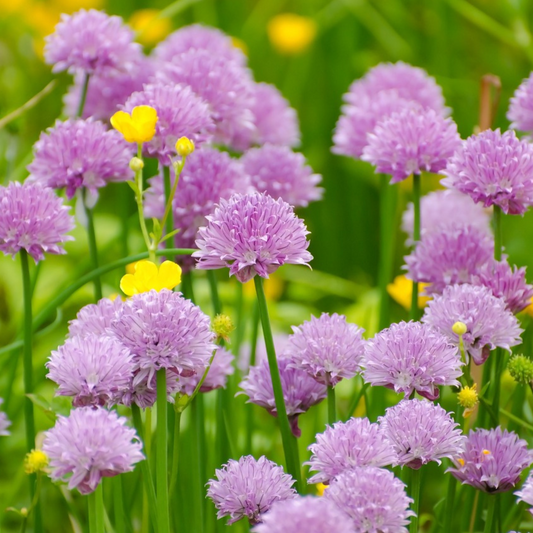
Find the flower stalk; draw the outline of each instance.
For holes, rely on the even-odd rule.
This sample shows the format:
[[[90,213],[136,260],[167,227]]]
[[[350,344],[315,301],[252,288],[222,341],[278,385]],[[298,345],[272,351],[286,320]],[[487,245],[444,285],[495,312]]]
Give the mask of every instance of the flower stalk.
[[[413,247],[415,247],[420,239],[421,218],[420,213],[421,185],[419,174],[413,174],[413,196],[414,216],[413,239]],[[417,282],[414,279],[413,282],[410,318],[416,321],[419,317],[418,298],[419,287]]]

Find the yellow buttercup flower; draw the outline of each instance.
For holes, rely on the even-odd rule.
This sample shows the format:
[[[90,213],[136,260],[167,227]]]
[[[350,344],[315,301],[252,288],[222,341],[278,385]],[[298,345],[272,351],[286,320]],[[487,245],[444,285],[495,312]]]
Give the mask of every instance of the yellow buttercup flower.
[[[131,115],[123,111],[116,112],[110,119],[111,125],[122,134],[127,142],[136,143],[140,143],[149,142],[154,137],[156,129],[156,124],[158,119],[156,110],[152,107],[143,105],[139,106],[133,108]]]
[[[406,309],[409,310],[411,306],[412,290],[412,281],[407,279],[405,275],[400,275],[395,278],[393,282],[387,285],[387,291],[392,298]],[[419,283],[419,291],[418,304],[419,308],[424,308],[430,298],[426,296],[420,295],[428,284],[426,283]]]
[[[178,139],[175,145],[176,152],[179,156],[184,157],[188,156],[194,152],[195,148],[194,142],[190,139],[184,136]]]
[[[150,261],[145,260],[135,263],[135,270],[133,274],[127,274],[122,277],[120,284],[120,288],[126,295],[130,296],[152,290],[159,291],[163,289],[171,290],[181,282],[181,267],[172,261],[166,261],[162,263],[160,267]]]
[[[156,9],[148,9],[136,10],[131,16],[129,20],[129,25],[134,29],[137,34],[137,41],[148,46],[154,45],[166,37],[172,30],[172,25],[169,18],[160,16],[160,11]]]
[[[315,21],[310,18],[291,13],[283,13],[272,18],[268,23],[267,32],[272,45],[281,53],[291,55],[300,53],[307,49],[316,36],[317,28]]]
[[[41,471],[45,469],[48,464],[48,457],[44,451],[40,450],[33,450],[27,454],[24,461],[24,469],[27,474],[33,474]]]

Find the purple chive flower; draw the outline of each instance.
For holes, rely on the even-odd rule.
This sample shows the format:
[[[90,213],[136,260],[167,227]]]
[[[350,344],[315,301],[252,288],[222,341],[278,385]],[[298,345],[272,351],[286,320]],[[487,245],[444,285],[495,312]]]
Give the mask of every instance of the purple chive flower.
[[[312,453],[310,460],[306,464],[310,465],[310,472],[318,472],[309,479],[308,483],[327,483],[346,470],[359,466],[373,466],[380,467],[397,464],[397,455],[391,443],[378,424],[373,424],[366,418],[351,418],[346,423],[338,422],[326,428],[325,432],[316,435],[316,443],[310,445],[309,449]]]
[[[291,367],[292,360],[285,358],[279,358],[278,364],[286,410],[293,434],[298,437],[302,434],[298,426],[298,416],[327,397],[327,387],[317,382],[304,371]],[[248,396],[248,403],[253,403],[265,408],[272,416],[277,416],[274,394],[268,361],[264,360],[257,365],[251,367],[248,374],[239,385],[244,392],[237,392]]]
[[[200,250],[192,255],[198,259],[197,269],[205,269],[230,268],[230,276],[235,275],[240,282],[245,283],[257,275],[266,278],[280,266],[286,263],[306,265],[313,259],[307,250],[309,243],[306,238],[308,232],[302,220],[295,216],[292,207],[281,199],[276,200],[265,194],[253,193],[247,195],[235,194],[227,201],[222,199],[212,215],[207,217],[207,226],[199,229],[196,244]]]
[[[0,187],[0,250],[6,254],[16,255],[23,248],[37,262],[44,259],[44,253],[61,254],[65,253],[61,243],[74,239],[66,234],[75,227],[74,218],[68,214],[70,207],[64,205],[62,199],[56,196],[52,190],[42,187],[38,184],[10,182],[7,187]]]
[[[134,464],[144,459],[141,450],[142,446],[134,430],[126,426],[126,418],[118,416],[115,411],[108,411],[102,408],[84,407],[72,410],[68,417],[59,415],[53,428],[45,432],[42,450],[48,455],[51,479],[67,482],[70,490],[77,488],[83,494],[88,494],[95,490],[102,477],[110,477],[134,470]]]
[[[528,504],[531,508],[527,510],[533,515],[533,475],[530,473],[528,477],[524,483],[521,490],[513,493],[518,496],[518,501],[522,501]]]
[[[368,143],[363,150],[361,159],[371,163],[376,167],[376,173],[386,173],[392,176],[391,183],[396,183],[405,179],[412,174],[419,174],[424,171],[433,173],[438,172],[445,168],[448,159],[460,145],[460,138],[457,132],[456,124],[449,118],[445,118],[440,114],[432,109],[423,109],[412,104],[382,119],[367,137]]]
[[[309,496],[299,496],[293,499],[276,502],[268,512],[262,516],[262,522],[253,528],[253,533],[327,533],[335,531],[335,533],[355,533],[354,525],[348,515],[328,499]]]
[[[335,313],[331,315],[324,313],[318,318],[312,316],[310,321],[306,321],[300,327],[292,326],[293,333],[289,338],[288,345],[284,352],[284,356],[291,358],[294,367],[304,370],[318,382],[333,387],[344,378],[353,378],[361,369],[360,364],[364,351],[365,342],[362,337],[363,329],[347,322],[345,317]]]
[[[446,176],[441,182],[445,186],[457,189],[471,196],[474,201],[481,203],[486,207],[493,205],[499,206],[506,214],[524,214],[529,206],[533,204],[533,146],[527,141],[518,139],[514,131],[507,131],[502,134],[499,129],[494,131],[487,130],[468,138],[450,159],[444,172]]]
[[[270,144],[281,146],[294,147],[300,145],[300,133],[298,117],[296,112],[275,86],[267,83],[253,83],[251,87],[252,95],[252,103],[250,109],[253,116],[253,128],[246,127],[235,135],[232,143],[237,149],[244,150],[255,144],[259,145]]]
[[[360,105],[363,100],[375,98],[378,93],[392,89],[396,90],[401,98],[416,102],[423,107],[432,109],[444,117],[450,111],[445,107],[441,87],[424,70],[399,61],[395,64],[387,63],[381,63],[373,68],[362,78],[353,82],[348,92],[344,97],[345,101],[355,106]]]
[[[8,418],[5,412],[1,411],[0,412],[0,436],[8,436],[12,433],[7,429],[11,426],[11,422]],[[1,398],[0,397],[0,405],[5,401]]]
[[[410,100],[400,97],[396,89],[382,91],[370,96],[365,96],[355,105],[343,105],[342,113],[337,123],[333,138],[334,145],[332,149],[334,153],[359,159],[368,143],[367,134],[372,132],[380,120],[410,104]]]
[[[525,267],[519,268],[516,267],[512,268],[506,260],[498,261],[494,260],[483,265],[473,277],[472,284],[485,286],[491,289],[493,295],[504,300],[506,306],[511,312],[515,314],[526,308],[531,302],[533,295],[533,285],[527,284],[525,276],[526,272]]]
[[[120,401],[122,397],[130,388],[134,370],[132,356],[128,349],[114,338],[91,334],[84,337],[76,337],[69,339],[56,351],[52,351],[50,358],[46,365],[49,371],[47,377],[59,385],[57,395],[74,397],[73,403],[74,407],[91,406],[110,406]]]
[[[324,498],[334,502],[337,506],[351,517],[357,532],[370,532],[407,533],[406,527],[409,523],[409,517],[415,514],[408,509],[413,500],[405,494],[405,485],[398,479],[390,471],[371,466],[364,466],[345,471],[334,479],[324,494]]]
[[[322,179],[321,175],[314,173],[310,166],[306,164],[305,157],[300,153],[294,152],[288,147],[267,144],[259,148],[252,148],[244,154],[241,159],[245,172],[250,176],[252,184],[258,192],[265,192],[274,198],[280,197],[286,202],[296,207],[307,206],[310,202],[322,199],[323,189],[317,186]]]
[[[480,428],[469,432],[464,452],[454,459],[455,466],[446,470],[464,484],[468,484],[487,493],[498,493],[511,490],[518,482],[522,471],[533,463],[533,452],[527,448],[527,442],[519,438],[517,434],[498,427],[490,430]]]
[[[199,390],[204,393],[216,389],[226,387],[228,376],[233,374],[235,369],[232,364],[235,358],[233,354],[222,347],[218,347],[215,356],[204,381]],[[194,376],[188,377],[179,377],[178,384],[180,388],[180,393],[191,396],[203,376],[201,374],[195,374]]]
[[[67,70],[71,73],[82,71],[89,74],[108,74],[118,71],[128,71],[139,55],[140,45],[133,42],[134,32],[124,24],[121,18],[117,16],[109,16],[103,12],[92,9],[88,11],[83,9],[71,15],[61,15],[61,20],[57,25],[54,33],[48,36],[45,40],[44,54],[46,63],[53,65],[53,72],[59,72]]]
[[[181,174],[173,204],[174,218],[174,227],[181,229],[175,238],[176,247],[194,248],[198,230],[202,226],[206,224],[206,217],[214,211],[216,203],[222,199],[229,199],[235,192],[244,193],[248,192],[250,182],[249,177],[245,174],[241,163],[231,157],[225,152],[221,152],[213,148],[203,147],[196,150],[187,158],[187,162]],[[146,193],[145,212],[147,217],[162,218],[164,213],[165,200],[162,176],[156,176],[150,180],[150,187]],[[188,257],[183,257],[180,261],[185,270],[194,267],[194,260]]]
[[[511,128],[526,132],[533,132],[533,72],[528,78],[524,79],[520,85],[516,90],[513,97],[511,97],[509,109],[507,113],[507,117],[511,122]]]
[[[429,462],[434,461],[440,464],[443,457],[454,458],[463,451],[466,438],[462,434],[459,426],[442,407],[426,400],[411,399],[413,400],[404,400],[395,406],[388,408],[384,417],[379,418],[381,429],[391,443],[397,455],[398,464],[416,469]]]
[[[147,375],[143,378],[135,381],[136,375],[134,375],[134,380],[130,385],[129,390],[124,393],[120,403],[129,407],[134,403],[142,408],[152,407],[155,403],[157,398],[156,381],[156,376],[154,373],[151,378]],[[171,369],[168,369],[166,373],[167,389],[167,401],[171,403],[175,403],[174,395],[180,391],[180,387],[179,380],[184,378]],[[137,375],[140,373],[137,370]]]
[[[133,93],[122,108],[130,114],[135,106],[147,105],[156,109],[158,118],[156,125],[156,134],[150,142],[144,143],[143,149],[147,157],[157,157],[162,164],[170,166],[172,157],[176,154],[175,147],[176,141],[183,136],[190,138],[197,145],[210,140],[215,128],[208,104],[193,92],[190,87],[177,84],[146,84],[142,91]]]
[[[123,305],[123,301],[119,298],[112,300],[104,297],[95,304],[89,304],[80,309],[75,319],[70,321],[69,326],[69,336],[72,337],[78,336],[85,337],[93,334],[102,336],[105,335],[109,336],[113,334],[109,329],[113,321],[117,316]]]
[[[191,50],[204,50],[228,61],[232,61],[242,66],[246,65],[247,59],[244,53],[238,48],[234,46],[231,38],[218,29],[197,24],[193,24],[179,29],[175,31],[162,42],[157,45],[153,52],[156,59],[161,62],[174,62],[181,54]]]
[[[459,386],[457,379],[462,375],[460,355],[456,346],[452,345],[445,336],[426,325],[415,322],[399,322],[382,331],[366,342],[362,365],[365,369],[363,375],[365,381],[373,386],[385,386],[399,393],[403,392],[407,398],[415,391],[423,397],[433,400],[440,396],[438,387],[444,385]]]
[[[228,526],[246,516],[252,525],[260,521],[262,514],[268,511],[275,502],[296,498],[296,492],[292,487],[294,480],[289,474],[285,474],[282,467],[277,465],[263,456],[257,460],[250,456],[243,456],[237,461],[231,459],[222,468],[216,470],[216,479],[211,479],[208,483],[207,495],[213,502],[218,510],[216,518],[220,519],[225,516],[229,516]]]
[[[491,235],[490,222],[490,216],[486,209],[472,201],[470,197],[454,189],[432,191],[421,198],[421,236],[441,231],[444,226],[448,227],[452,226],[456,228],[470,226]],[[406,244],[413,245],[414,210],[413,204],[409,203],[407,208],[402,217],[402,230],[410,236]]]
[[[234,135],[246,128],[253,129],[253,116],[250,108],[253,102],[251,87],[252,79],[249,71],[233,61],[229,61],[223,57],[206,50],[198,49],[191,49],[175,57],[172,63],[162,63],[156,74],[157,79],[165,83],[188,85],[193,91],[210,105],[213,119],[216,125],[215,141],[224,144],[231,144]]]
[[[484,231],[471,226],[457,227],[452,225],[443,227],[441,231],[437,231],[424,235],[410,255],[405,257],[407,277],[418,282],[431,283],[425,290],[426,295],[440,294],[449,284],[470,283],[482,266],[493,260],[494,239]]]
[[[139,51],[139,56],[127,72],[118,71],[107,75],[93,74],[90,79],[85,102],[81,118],[90,118],[106,121],[114,114],[133,92],[142,90],[144,84],[148,82],[152,74],[153,66],[149,60]],[[84,73],[79,72],[75,75],[74,83],[63,98],[66,116],[75,117],[78,111],[85,77]]]
[[[29,180],[53,188],[66,188],[67,198],[72,198],[78,188],[84,187],[94,194],[98,188],[105,186],[109,181],[123,181],[133,178],[133,171],[128,167],[133,154],[131,145],[124,140],[122,135],[115,130],[107,130],[102,122],[80,119],[63,122],[57,121],[53,127],[42,133],[34,148],[34,161],[27,167],[31,174]]]
[[[154,290],[134,295],[124,303],[120,313],[112,323],[111,329],[113,333],[133,354],[134,372],[133,388],[142,383],[147,383],[149,389],[157,371],[163,367],[181,375],[188,376],[203,373],[215,348],[214,337],[210,327],[210,319],[198,307],[178,293],[164,289],[158,292]]]
[[[521,343],[520,335],[522,331],[516,318],[507,308],[503,300],[494,296],[489,288],[481,286],[473,286],[468,284],[448,286],[441,295],[437,295],[428,303],[422,321],[445,336],[450,343],[459,346],[459,336],[453,332],[453,324],[459,320],[467,326],[467,332],[462,336],[466,355],[471,357],[478,366],[488,358],[490,351],[498,347],[511,351],[511,347]]]

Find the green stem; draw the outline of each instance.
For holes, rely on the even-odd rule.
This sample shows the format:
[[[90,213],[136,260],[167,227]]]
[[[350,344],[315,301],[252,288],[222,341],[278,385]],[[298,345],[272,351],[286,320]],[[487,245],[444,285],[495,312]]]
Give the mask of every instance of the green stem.
[[[104,517],[105,511],[103,497],[103,484],[101,481],[97,486],[95,492],[94,490],[96,518],[95,522],[96,528],[96,533],[105,533],[104,522]]]
[[[296,440],[291,430],[287,414],[277,360],[273,341],[273,337],[269,319],[267,304],[263,286],[263,279],[259,276],[255,276],[254,279],[264,338],[266,347],[274,394],[277,416],[279,423],[284,451],[287,471],[293,476],[300,491],[303,491],[300,465],[298,459],[298,450]]]
[[[387,287],[391,280],[393,268],[393,257],[395,245],[394,233],[395,231],[395,217],[397,197],[397,188],[389,184],[389,176],[381,174],[380,179],[380,247],[378,280],[379,284],[380,302],[379,321],[378,326],[379,330],[385,329],[389,324],[389,314],[390,300]]]
[[[144,252],[142,253],[130,256],[105,265],[94,270],[85,275],[80,277],[62,291],[56,297],[49,301],[45,307],[36,315],[33,321],[33,330],[39,328],[46,320],[50,314],[63,304],[66,300],[87,283],[91,282],[95,277],[104,275],[109,272],[133,262],[148,258],[150,253]],[[191,255],[196,249],[183,249],[177,248],[168,250],[156,250],[154,254],[158,256],[171,254],[174,255]]]
[[[256,361],[257,342],[259,331],[259,305],[255,302],[252,315],[252,331],[250,341],[250,354],[249,367],[254,366]],[[245,406],[246,410],[246,425],[247,431],[246,435],[247,453],[254,455],[253,454],[253,443],[254,419],[254,411],[253,404],[248,404]]]
[[[143,196],[144,192],[143,187],[143,168],[135,172],[135,182],[136,188],[135,197],[137,205],[140,226],[144,241],[149,254],[149,260],[155,263],[156,256],[155,251],[157,249],[149,235],[144,217],[143,200]],[[142,160],[142,143],[138,143],[137,157]]]
[[[450,475],[449,476],[447,493],[445,503],[445,510],[443,530],[446,533],[453,531],[452,527],[452,523],[454,516],[454,503],[457,484],[457,479]]]
[[[191,413],[196,427],[197,443],[195,458],[198,466],[198,474],[200,478],[200,514],[199,519],[201,530],[199,533],[203,533],[205,529],[206,502],[204,489],[206,481],[206,459],[208,456],[206,450],[205,417],[204,410],[204,399],[203,394],[198,394],[191,405]]]
[[[497,502],[497,495],[490,495],[490,493],[487,497],[487,512],[484,530],[484,533],[492,533],[494,532],[496,512]]]
[[[179,457],[180,443],[180,434],[181,420],[182,410],[175,410],[174,435],[172,457],[171,475],[170,482],[170,494],[169,498],[172,499],[176,488],[178,476]]]
[[[222,307],[219,295],[218,294],[217,282],[215,272],[214,270],[207,270],[207,276],[210,288],[213,307],[214,314],[217,315],[222,312]]]
[[[89,250],[93,268],[93,270],[97,270],[99,266],[98,253],[93,213],[92,209],[87,206],[86,203],[87,190],[83,189],[82,200],[87,218],[87,226]],[[98,301],[102,298],[102,291],[101,280],[99,276],[98,276],[93,279],[95,300]]]
[[[502,212],[500,207],[494,204],[493,209],[494,238],[494,256],[495,260],[500,261],[502,256],[503,239],[502,236]]]
[[[148,501],[148,506],[151,518],[153,524],[157,524],[157,503],[156,496],[151,469],[148,457],[146,459],[140,462],[141,472],[145,491]],[[143,425],[141,416],[140,409],[135,403],[132,403],[131,407],[133,422],[138,435],[145,445],[146,450],[146,441],[144,435]]]
[[[78,107],[76,114],[77,119],[78,118],[82,117],[83,111],[84,109],[87,96],[88,89],[90,77],[90,75],[87,71],[85,74],[81,92],[80,99]]]
[[[328,424],[333,426],[333,423],[337,421],[336,414],[336,407],[335,390],[333,386],[328,386],[327,391],[328,415]]]
[[[410,533],[418,533],[419,523],[420,498],[421,480],[421,469],[411,470],[410,491],[410,495],[413,500],[412,509],[415,514],[411,519],[410,530],[409,528]]]
[[[420,214],[420,203],[421,191],[420,174],[413,174],[413,196],[414,216],[413,239],[413,246],[416,247],[417,243],[420,239],[420,229],[421,225]],[[411,307],[410,317],[413,321],[419,319],[418,296],[418,283],[413,280]]]
[[[364,395],[370,384],[368,383],[363,383],[360,389],[356,390],[354,394],[351,402],[349,406],[348,411],[346,414],[346,420],[350,419],[353,415],[353,414],[357,407],[361,399]]]
[[[167,448],[168,444],[167,427],[167,390],[166,369],[162,368],[157,371],[157,447],[156,464],[157,498],[158,533],[169,533],[170,529],[169,512],[168,481],[167,482],[168,468],[168,457]]]
[[[115,529],[116,533],[125,533],[126,529],[125,525],[124,506],[122,476],[118,475],[113,480],[113,495],[114,515]]]
[[[166,206],[163,219],[161,223],[162,229],[164,228],[167,235],[173,231],[174,225],[172,205],[172,201],[178,181],[178,176],[176,176],[174,183],[174,187],[171,188],[170,177],[170,168],[167,166],[163,166],[163,175],[164,187]],[[170,248],[173,240],[169,239],[166,242],[166,247]]]
[[[26,450],[29,454],[35,447],[35,432],[34,409],[33,404],[28,395],[33,394],[33,370],[32,345],[33,341],[32,324],[32,286],[29,267],[29,260],[27,251],[23,248],[20,251],[23,288],[24,321],[23,328],[23,358],[24,380],[24,390],[25,394],[24,403],[25,429],[26,437]],[[37,501],[35,508],[35,529],[36,533],[40,533],[42,529],[40,501]],[[36,476],[33,474],[28,476],[29,480],[30,496],[30,501],[34,500]]]
[[[247,314],[245,313],[244,296],[243,284],[237,281],[236,286],[236,310],[237,320],[234,338],[232,344],[232,348],[236,354],[240,353],[240,349],[246,332]]]

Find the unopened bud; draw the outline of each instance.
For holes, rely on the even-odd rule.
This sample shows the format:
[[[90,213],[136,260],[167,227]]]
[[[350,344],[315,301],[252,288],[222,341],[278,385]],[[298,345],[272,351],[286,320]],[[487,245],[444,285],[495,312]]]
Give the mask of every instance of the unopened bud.
[[[220,314],[213,318],[212,323],[212,328],[216,335],[218,339],[223,339],[228,342],[230,333],[235,329],[235,327],[230,317],[226,315]]]
[[[130,161],[129,165],[131,170],[135,172],[138,172],[144,168],[144,163],[141,159],[137,157],[133,157]]]
[[[190,139],[186,137],[180,137],[177,141],[175,146],[177,154],[182,157],[188,156],[194,152],[195,148],[194,142]]]
[[[27,454],[24,461],[24,469],[27,474],[33,474],[43,470],[48,464],[48,457],[44,451],[40,450],[33,450]]]
[[[511,357],[508,363],[508,368],[509,372],[514,380],[518,383],[524,385],[528,384],[529,382],[533,381],[533,361],[527,357],[523,355],[515,355]]]
[[[454,323],[452,327],[452,331],[459,336],[460,336],[464,335],[467,331],[467,326],[462,322],[458,321]]]

